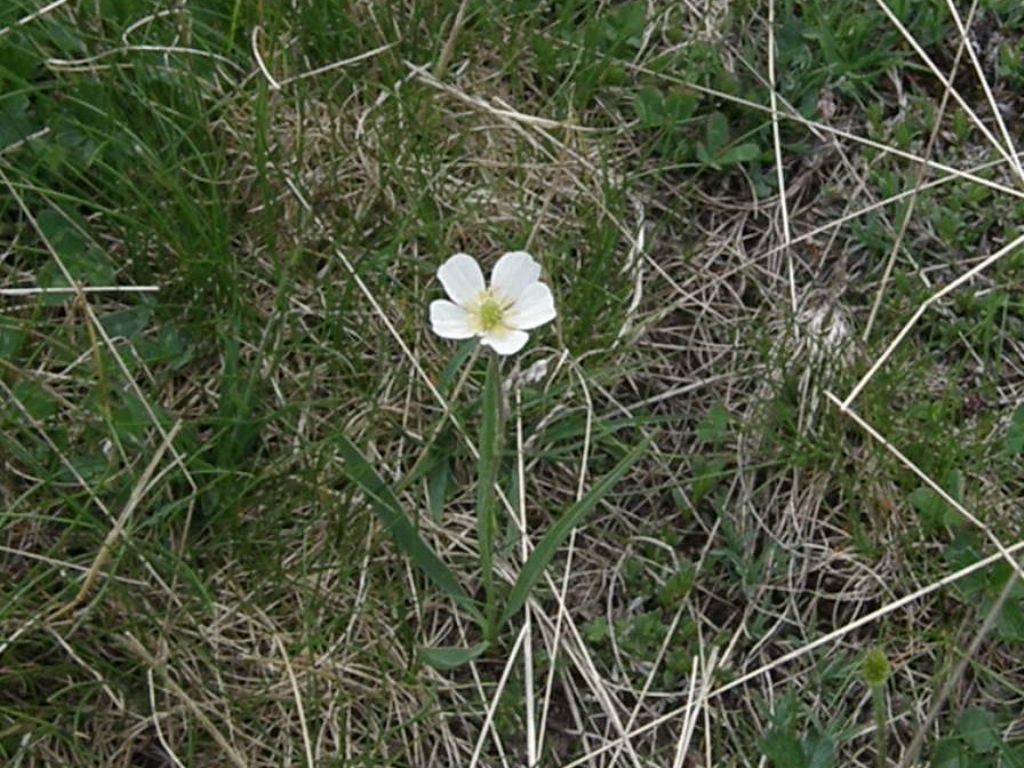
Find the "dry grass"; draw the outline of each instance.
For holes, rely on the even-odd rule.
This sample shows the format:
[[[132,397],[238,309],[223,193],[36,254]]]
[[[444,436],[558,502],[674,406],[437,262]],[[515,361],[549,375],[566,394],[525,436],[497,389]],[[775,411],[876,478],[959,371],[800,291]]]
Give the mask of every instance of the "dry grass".
[[[981,176],[1001,217],[1020,193],[1015,150],[990,104],[1004,93],[991,61],[962,58],[954,26],[942,46],[957,70],[955,99],[897,69],[877,96],[891,101],[890,127],[917,114],[905,91],[933,96],[940,128],[905,146],[870,122],[857,100],[826,92],[815,121],[787,103],[689,81],[717,109],[763,115],[782,200],[747,162],[717,172],[655,153],[633,110],[636,80],[668,89],[687,79],[662,64],[672,54],[711,40],[738,81],[767,83],[768,2],[743,25],[731,22],[729,3],[653,3],[619,84],[603,84],[579,111],[554,98],[535,50],[509,56],[529,34],[529,16],[466,22],[444,76],[391,50],[393,17],[367,3],[351,11],[376,41],[365,58],[316,75],[288,21],[256,34],[245,74],[220,73],[223,102],[208,123],[221,148],[232,263],[210,281],[237,312],[236,345],[205,345],[178,370],[144,360],[135,341],[109,333],[103,318],[137,306],[134,294],[86,294],[46,307],[12,293],[11,317],[46,314],[31,353],[3,365],[4,424],[19,421],[4,461],[2,572],[10,576],[0,627],[2,745],[17,766],[409,765],[712,766],[767,764],[762,736],[790,728],[799,744],[824,732],[836,741],[834,765],[913,764],[973,706],[998,714],[1002,742],[1019,743],[1022,679],[1016,644],[995,633],[1002,612],[1021,608],[1015,591],[978,611],[955,586],[1002,565],[1009,586],[1020,571],[1019,480],[996,450],[1023,395],[1018,314],[1011,299],[991,328],[962,324],[957,297],[1006,291],[1017,242],[994,221],[969,253],[945,244],[923,210]],[[524,479],[525,516],[511,497],[500,577],[511,584],[531,543],[605,470],[620,443],[652,438],[652,452],[574,537],[501,649],[451,674],[420,666],[417,645],[471,645],[478,631],[403,561],[348,481],[332,435],[360,443],[385,478],[398,485],[439,433],[448,444],[451,485],[443,521],[431,521],[427,482],[409,484],[400,495],[436,549],[471,585],[477,583],[473,483],[476,377],[453,399],[442,375],[452,350],[429,335],[422,314],[442,248],[492,256],[514,243],[540,254],[556,291],[562,317],[516,364],[547,363],[546,377],[523,389],[508,441]],[[38,252],[62,250],[35,218],[22,181],[3,171],[20,229],[3,260],[5,288],[38,283]],[[104,433],[104,420],[82,404],[93,393],[131,391],[140,404],[134,441],[114,429],[101,451],[111,466],[83,473],[80,449]],[[889,763],[877,762],[873,702],[858,665],[871,646],[883,647],[894,670],[884,692]],[[188,296],[207,284],[164,267],[156,282],[210,338],[227,331]],[[925,530],[909,497],[920,484],[974,520]],[[950,115],[969,101],[989,134],[954,146]],[[120,229],[97,213],[86,235],[116,253],[137,254]],[[54,405],[35,414],[16,384],[35,381]],[[924,463],[939,455],[963,474],[962,492]],[[919,417],[921,408],[975,395],[982,403]],[[28,444],[65,472],[44,475],[21,453]],[[693,582],[674,599],[661,599],[682,569]],[[887,243],[882,251],[865,246],[864,221]],[[142,248],[156,260],[176,250],[160,240]],[[797,125],[812,151],[789,151]],[[407,30],[447,41],[450,27]],[[898,190],[879,189],[882,170],[896,174]],[[40,722],[5,713],[20,703]],[[568,74],[559,88],[577,88],[584,75]]]

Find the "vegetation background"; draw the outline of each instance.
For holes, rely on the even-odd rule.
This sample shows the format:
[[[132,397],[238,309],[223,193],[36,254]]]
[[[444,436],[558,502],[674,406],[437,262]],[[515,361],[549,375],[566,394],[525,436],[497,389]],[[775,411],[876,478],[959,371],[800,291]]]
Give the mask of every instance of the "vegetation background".
[[[1017,153],[1024,102],[1024,8],[1018,0],[395,0],[5,0],[0,7],[0,756],[3,766],[526,766],[765,766],[1024,766],[1024,587],[1021,583],[1024,293],[1024,173]],[[426,304],[441,294],[434,270],[451,252],[466,251],[488,263],[520,247],[541,260],[560,313],[504,371],[546,366],[544,377],[518,386],[501,485],[513,497],[522,460],[529,540],[534,541],[633,446],[649,439],[650,449],[573,536],[529,601],[530,632],[517,619],[494,651],[453,671],[425,666],[417,648],[474,642],[468,617],[411,568],[354,483],[341,446],[355,442],[468,590],[478,590],[474,457],[484,366],[428,332]],[[503,584],[517,573],[520,529],[503,517],[497,558]]]

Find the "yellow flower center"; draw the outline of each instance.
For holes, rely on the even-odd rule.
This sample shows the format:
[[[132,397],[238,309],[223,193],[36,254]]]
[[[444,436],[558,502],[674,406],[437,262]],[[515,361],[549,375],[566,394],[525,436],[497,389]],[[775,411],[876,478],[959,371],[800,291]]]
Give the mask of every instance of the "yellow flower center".
[[[483,333],[488,333],[503,325],[504,323],[505,308],[494,297],[488,297],[479,305],[478,312],[478,320],[480,328]]]

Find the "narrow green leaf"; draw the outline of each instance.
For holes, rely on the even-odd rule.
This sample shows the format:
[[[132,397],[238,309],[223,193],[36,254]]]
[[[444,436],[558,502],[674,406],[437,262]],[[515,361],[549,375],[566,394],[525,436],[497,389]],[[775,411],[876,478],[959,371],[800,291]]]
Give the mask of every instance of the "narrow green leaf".
[[[585,497],[571,507],[561,519],[556,522],[535,548],[526,562],[510,594],[508,603],[498,625],[503,625],[520,611],[533,588],[560,547],[568,537],[572,530],[578,526],[592,510],[614,487],[619,481],[647,450],[647,443],[643,442],[635,447],[610,471],[601,480]]]
[[[422,538],[418,530],[403,512],[399,501],[392,491],[355,445],[343,435],[338,435],[337,440],[346,465],[346,474],[366,495],[375,513],[401,550],[441,589],[477,619],[481,618],[475,603],[462,587],[452,572]]]
[[[439,523],[443,518],[444,508],[450,474],[450,467],[448,455],[440,455],[436,461],[427,478],[428,499],[428,505],[431,517],[435,523]]]
[[[442,393],[446,399],[451,395],[454,386],[458,378],[458,373],[472,354],[480,348],[477,340],[472,340],[459,346],[457,350],[441,374],[440,387]],[[442,416],[442,418],[447,418],[447,416]]]
[[[419,657],[426,664],[440,670],[450,670],[458,668],[477,658],[488,649],[489,643],[482,642],[469,648],[449,647],[431,647],[421,646],[418,650]]]
[[[1013,414],[1005,442],[1007,453],[1012,456],[1017,456],[1024,452],[1024,406],[1019,406]]]

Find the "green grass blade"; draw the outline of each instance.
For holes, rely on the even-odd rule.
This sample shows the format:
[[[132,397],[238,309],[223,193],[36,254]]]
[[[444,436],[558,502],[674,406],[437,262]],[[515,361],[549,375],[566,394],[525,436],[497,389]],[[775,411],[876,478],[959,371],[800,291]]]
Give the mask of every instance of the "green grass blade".
[[[508,603],[499,623],[501,627],[520,611],[533,588],[558,550],[574,528],[578,526],[590,512],[614,487],[619,481],[647,450],[647,442],[634,447],[611,471],[609,471],[601,480],[585,497],[571,507],[563,517],[556,522],[535,548],[526,562],[510,594]]]
[[[453,573],[434,551],[422,538],[418,530],[401,509],[401,504],[390,488],[354,444],[343,435],[337,435],[338,443],[346,465],[346,474],[366,495],[374,512],[392,536],[396,544],[424,574],[462,607],[471,612],[478,621],[482,618],[473,600],[463,588]]]

